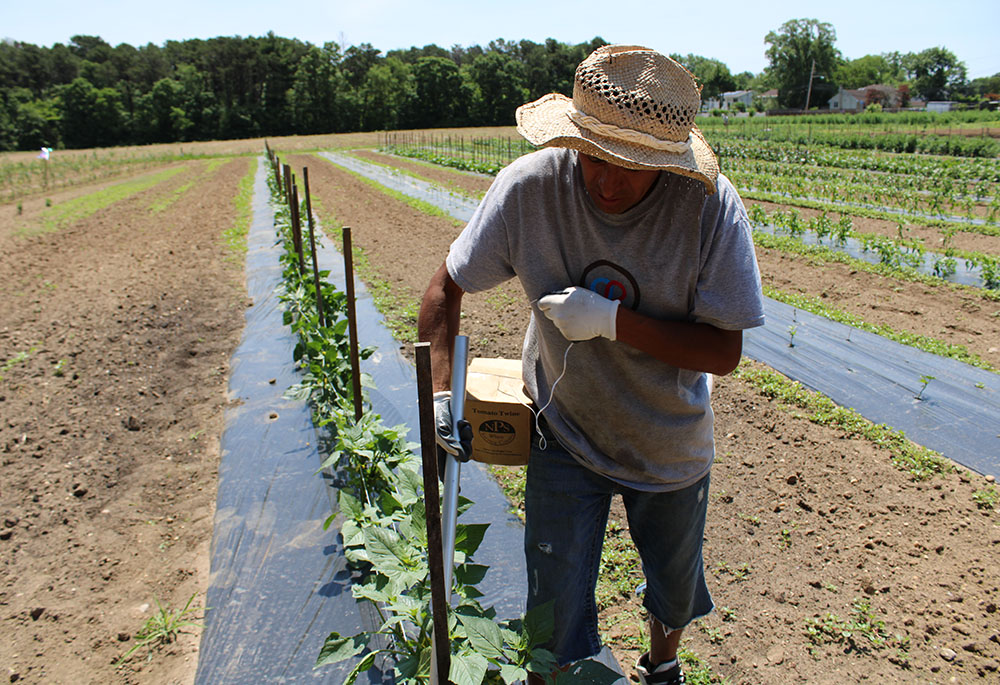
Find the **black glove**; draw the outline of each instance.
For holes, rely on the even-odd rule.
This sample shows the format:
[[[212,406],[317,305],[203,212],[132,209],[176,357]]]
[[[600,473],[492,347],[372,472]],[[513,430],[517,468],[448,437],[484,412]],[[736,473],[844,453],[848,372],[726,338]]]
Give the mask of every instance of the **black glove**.
[[[453,422],[451,408],[451,391],[441,391],[434,393],[435,435],[436,439],[439,473],[439,477],[443,480],[446,454],[450,454],[463,463],[469,461],[472,451],[473,430],[471,424],[465,419],[460,420],[458,426],[460,439],[456,440],[453,434]]]

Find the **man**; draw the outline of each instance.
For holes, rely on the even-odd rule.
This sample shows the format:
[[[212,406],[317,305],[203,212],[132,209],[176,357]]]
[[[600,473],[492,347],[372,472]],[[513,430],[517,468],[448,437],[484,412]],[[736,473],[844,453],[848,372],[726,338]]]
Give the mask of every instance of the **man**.
[[[594,593],[611,497],[621,493],[646,578],[644,604],[651,618],[651,648],[636,664],[641,683],[684,683],[676,652],[684,626],[714,609],[704,578],[702,545],[710,467],[714,454],[709,374],[724,375],[737,367],[742,351],[742,330],[763,324],[760,282],[747,216],[732,184],[719,172],[716,158],[693,123],[700,106],[700,90],[690,72],[660,53],[635,46],[605,46],[592,53],[577,69],[572,100],[554,93],[517,109],[518,131],[542,150],[520,158],[501,172],[431,282],[423,299],[418,323],[420,339],[430,341],[438,423],[450,426],[450,345],[458,330],[462,293],[483,291],[517,276],[533,308],[522,355],[524,383],[540,412],[538,432],[527,471],[525,549],[529,582],[528,607],[554,600],[556,628],[551,647],[564,665],[600,651]],[[462,459],[466,451],[447,435],[439,442]]]

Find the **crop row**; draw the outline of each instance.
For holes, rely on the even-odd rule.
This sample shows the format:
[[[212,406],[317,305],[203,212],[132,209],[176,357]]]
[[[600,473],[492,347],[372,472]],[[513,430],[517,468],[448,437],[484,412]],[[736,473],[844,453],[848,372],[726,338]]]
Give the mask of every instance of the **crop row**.
[[[327,271],[313,275],[301,266],[311,260],[309,241],[294,238],[291,204],[279,203],[275,208],[275,220],[283,243],[284,321],[299,338],[294,355],[303,379],[285,394],[290,399],[308,400],[312,404],[315,425],[332,435],[332,448],[320,469],[333,471],[338,488],[338,511],[326,520],[325,528],[341,517],[340,534],[346,560],[357,579],[350,588],[355,600],[370,607],[376,626],[351,636],[333,632],[326,639],[317,658],[317,668],[355,659],[343,682],[348,685],[359,680],[378,661],[388,660],[396,683],[426,683],[433,658],[431,592],[423,480],[413,444],[406,441],[407,426],[387,427],[369,404],[356,419],[351,374],[346,296],[327,282]],[[556,670],[556,657],[540,646],[550,638],[554,626],[551,605],[540,606],[517,619],[499,621],[492,608],[483,608],[477,600],[484,595],[477,587],[489,568],[472,560],[489,524],[459,524],[456,529],[454,583],[448,593],[458,596],[457,605],[448,610],[448,641],[451,665],[447,680],[458,685],[494,685],[524,681],[529,670],[546,675]],[[610,685],[618,676],[600,664],[589,662],[570,674],[561,674],[554,683],[567,685],[584,672],[588,682]],[[273,177],[268,176],[273,198],[287,196]],[[308,216],[309,202],[303,198],[298,209],[299,216]],[[324,314],[320,314],[316,293],[321,293]],[[460,512],[473,503],[461,497]],[[374,350],[367,347],[360,356],[368,357]]]

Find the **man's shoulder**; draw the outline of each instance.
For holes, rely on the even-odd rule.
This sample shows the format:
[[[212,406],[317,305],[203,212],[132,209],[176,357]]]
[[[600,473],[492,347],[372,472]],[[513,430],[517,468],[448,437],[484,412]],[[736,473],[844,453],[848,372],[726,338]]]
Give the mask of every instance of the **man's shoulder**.
[[[557,148],[545,148],[523,155],[512,162],[500,172],[497,179],[503,179],[509,182],[524,182],[534,180],[546,180],[559,178],[569,173],[575,161],[575,152],[569,149]]]

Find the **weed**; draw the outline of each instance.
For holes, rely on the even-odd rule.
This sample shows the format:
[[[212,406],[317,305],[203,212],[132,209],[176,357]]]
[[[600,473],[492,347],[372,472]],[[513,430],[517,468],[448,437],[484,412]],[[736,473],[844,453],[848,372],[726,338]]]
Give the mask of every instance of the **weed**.
[[[974,502],[979,509],[991,511],[995,509],[998,499],[998,493],[996,489],[991,486],[975,491],[972,496]]]
[[[722,629],[718,627],[709,626],[705,621],[698,621],[698,627],[706,636],[709,641],[714,644],[720,644],[724,641],[724,637]]]
[[[787,331],[789,335],[789,339],[788,346],[793,347],[795,346],[794,339],[797,331],[797,327],[793,325],[789,325]]]
[[[791,535],[791,531],[788,529],[782,529],[779,535],[778,545],[779,549],[783,550],[788,548],[792,545]]]
[[[889,450],[893,462],[898,468],[908,471],[914,479],[921,480],[952,470],[951,464],[938,453],[916,444],[907,439],[904,434],[885,425],[872,423],[852,409],[839,406],[822,394],[809,390],[775,371],[754,365],[744,359],[734,373],[735,376],[748,382],[764,396],[777,399],[786,406],[811,412],[807,417],[812,423],[839,428],[847,435],[861,437],[870,441],[880,448]]]
[[[805,634],[814,645],[835,644],[842,645],[847,652],[867,653],[872,649],[878,650],[893,646],[897,648],[900,658],[905,660],[910,638],[898,634],[894,636],[888,633],[884,621],[876,617],[868,599],[856,599],[852,604],[850,619],[843,619],[832,613],[828,613],[819,618],[806,618]]]
[[[732,577],[735,581],[740,582],[744,581],[748,579],[752,569],[747,563],[743,563],[735,569],[729,566],[728,562],[721,562],[715,566],[714,571],[717,576],[728,575]]]
[[[67,359],[61,359],[53,366],[53,375],[61,378],[64,374],[64,370]]]
[[[173,642],[185,627],[202,627],[202,623],[190,619],[199,609],[190,607],[196,595],[192,594],[183,609],[175,611],[165,607],[156,599],[157,611],[144,624],[135,635],[136,643],[115,663],[116,667],[120,666],[137,650],[144,647],[148,649],[147,660],[152,659],[152,651],[156,648]]]
[[[757,527],[761,526],[761,521],[759,515],[748,515],[740,512],[736,514],[739,519],[751,524],[752,526]]]
[[[726,606],[719,606],[718,610],[724,622],[736,622],[736,611]]]

